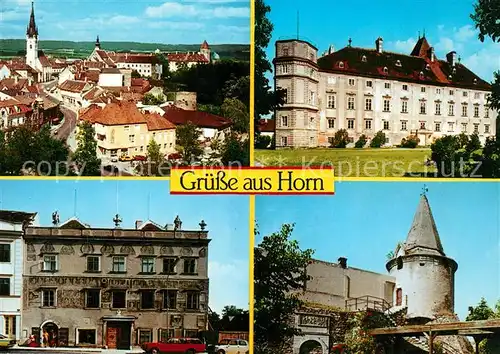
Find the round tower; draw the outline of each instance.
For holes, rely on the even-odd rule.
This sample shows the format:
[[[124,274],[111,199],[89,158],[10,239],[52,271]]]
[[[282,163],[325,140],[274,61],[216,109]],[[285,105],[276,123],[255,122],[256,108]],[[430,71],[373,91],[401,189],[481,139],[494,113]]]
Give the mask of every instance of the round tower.
[[[37,68],[38,54],[38,30],[35,21],[34,8],[34,4],[32,1],[32,5],[29,23],[27,27],[26,38],[26,64],[33,68]]]
[[[275,135],[277,148],[288,147],[318,147],[319,117],[319,74],[317,60],[317,48],[308,42],[297,39],[295,40],[280,40],[276,42],[276,52],[274,62],[274,70],[275,88],[282,90],[284,97],[284,104],[275,110],[276,128]]]
[[[446,256],[444,252],[428,200],[425,193],[422,193],[413,222],[405,242],[398,245],[394,253],[395,257],[387,262],[386,267],[390,275],[396,278],[396,285],[393,297],[393,307],[407,308],[407,318],[416,323],[424,323],[435,318],[441,314],[454,314],[454,285],[455,273],[458,267],[457,262]]]
[[[206,40],[202,43],[202,44],[200,48],[200,53],[205,56],[205,58],[209,61],[207,62],[211,62],[211,51],[209,46]]]

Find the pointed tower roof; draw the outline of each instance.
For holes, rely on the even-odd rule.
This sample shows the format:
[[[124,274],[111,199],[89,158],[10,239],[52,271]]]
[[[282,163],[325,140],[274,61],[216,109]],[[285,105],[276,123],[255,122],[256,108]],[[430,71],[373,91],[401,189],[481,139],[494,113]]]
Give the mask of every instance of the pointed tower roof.
[[[97,38],[95,43],[95,47],[100,48],[100,44],[99,35],[97,35]]]
[[[406,254],[417,254],[438,255],[445,256],[445,255],[437,229],[431,210],[427,197],[424,192],[422,195],[414,217],[413,222],[407,237],[404,247]]]
[[[203,49],[209,49],[209,46],[206,40],[205,39],[200,48]]]
[[[30,19],[29,24],[27,28],[27,35],[30,37],[38,36],[38,30],[35,22],[34,7],[34,2],[32,2],[32,5]]]
[[[420,37],[416,44],[411,53],[411,56],[426,57],[427,57],[428,52],[431,47],[430,46],[424,35],[423,37]]]

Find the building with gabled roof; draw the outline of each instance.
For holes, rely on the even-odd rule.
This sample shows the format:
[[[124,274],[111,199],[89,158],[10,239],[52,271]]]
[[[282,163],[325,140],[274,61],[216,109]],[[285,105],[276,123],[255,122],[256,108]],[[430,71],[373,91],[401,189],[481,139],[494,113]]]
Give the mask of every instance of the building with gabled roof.
[[[133,102],[125,101],[117,101],[101,106],[97,104],[92,104],[79,112],[79,120],[90,122],[94,127],[96,134],[97,148],[99,157],[111,159],[118,158],[125,155],[132,157],[136,155],[146,156],[147,152],[147,148],[152,138],[159,144],[161,152],[167,155],[175,151],[175,125],[166,118],[154,113],[144,113],[139,110]]]
[[[379,130],[385,132],[387,145],[398,145],[409,136],[417,136],[420,145],[430,145],[436,138],[463,133],[478,135],[483,144],[488,137],[495,137],[497,112],[489,108],[488,99],[491,92],[491,85],[466,67],[454,51],[447,54],[445,59],[437,58],[434,49],[424,36],[419,38],[410,54],[389,52],[383,49],[383,39],[379,37],[375,42],[375,48],[354,47],[350,39],[348,46],[336,51],[331,47],[319,58],[317,47],[303,40],[280,40],[276,42],[276,52],[274,61],[275,87],[283,89],[286,94],[285,104],[276,110],[276,147],[307,147],[330,146],[337,131],[341,129],[347,130],[351,142],[355,142],[362,135],[372,138]]]

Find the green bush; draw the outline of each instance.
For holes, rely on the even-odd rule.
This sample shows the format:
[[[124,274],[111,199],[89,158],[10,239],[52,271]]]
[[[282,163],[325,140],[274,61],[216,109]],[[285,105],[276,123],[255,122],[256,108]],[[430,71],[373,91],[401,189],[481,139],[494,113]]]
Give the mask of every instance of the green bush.
[[[255,141],[255,148],[258,149],[265,149],[269,147],[271,147],[270,146],[272,139],[270,136],[260,135],[258,135]]]
[[[363,148],[366,144],[368,140],[369,139],[365,136],[367,135],[362,134],[359,138],[355,144],[355,148]]]
[[[370,147],[375,148],[379,148],[383,145],[385,144],[386,138],[385,133],[382,131],[378,131],[373,138],[370,143]]]
[[[345,148],[349,142],[349,136],[347,130],[343,129],[341,129],[336,132],[332,141],[330,147],[335,148]]]

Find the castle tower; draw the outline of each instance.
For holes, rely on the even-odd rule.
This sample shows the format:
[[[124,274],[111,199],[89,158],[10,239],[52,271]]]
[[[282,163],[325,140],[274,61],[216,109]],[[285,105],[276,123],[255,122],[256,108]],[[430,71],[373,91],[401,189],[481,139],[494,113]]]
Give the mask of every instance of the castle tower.
[[[211,51],[209,46],[206,40],[202,43],[202,44],[200,48],[200,53],[205,56],[209,63],[211,62]]]
[[[38,30],[35,21],[34,8],[34,4],[32,1],[32,6],[29,24],[28,25],[26,35],[26,64],[34,68],[38,67],[37,66],[38,58]]]
[[[276,52],[274,62],[275,88],[283,90],[285,94],[285,103],[275,111],[276,127],[276,147],[314,147],[318,145],[319,120],[319,77],[317,59],[317,48],[308,42],[296,39],[298,40],[281,40],[276,42]]]
[[[454,278],[458,265],[453,259],[446,257],[426,195],[423,193],[414,217],[413,222],[405,242],[397,246],[395,253],[395,257],[387,262],[386,267],[390,275],[396,277],[396,286],[394,296],[394,307],[407,307],[407,318],[416,322],[426,322],[433,319],[440,314],[454,314]]]

